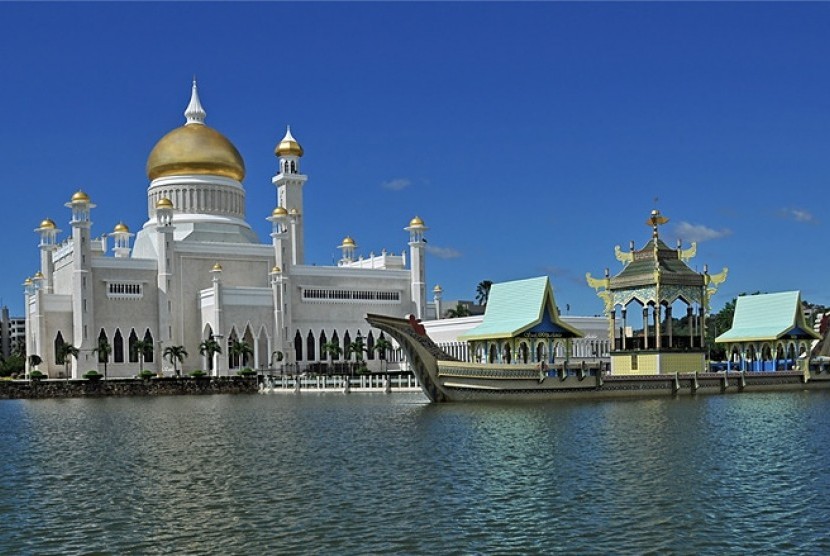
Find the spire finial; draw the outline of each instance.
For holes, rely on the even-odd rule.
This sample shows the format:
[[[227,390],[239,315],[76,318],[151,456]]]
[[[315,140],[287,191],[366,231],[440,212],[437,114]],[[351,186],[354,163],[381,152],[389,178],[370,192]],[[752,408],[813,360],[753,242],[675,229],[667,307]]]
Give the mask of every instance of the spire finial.
[[[192,89],[191,98],[184,114],[186,117],[186,124],[203,124],[206,117],[206,113],[201,104],[198,94],[196,78],[194,76],[192,84]]]

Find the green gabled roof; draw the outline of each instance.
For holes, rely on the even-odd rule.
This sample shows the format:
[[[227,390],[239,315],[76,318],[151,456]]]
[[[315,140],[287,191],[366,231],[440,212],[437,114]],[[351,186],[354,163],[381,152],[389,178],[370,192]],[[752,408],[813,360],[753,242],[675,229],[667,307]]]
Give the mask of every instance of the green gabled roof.
[[[560,327],[570,337],[583,337],[582,332],[560,321],[554,298],[552,289],[547,276],[493,284],[490,289],[483,322],[458,338],[466,341],[488,339],[501,339],[514,337],[541,323],[547,310],[553,325]]]
[[[716,343],[775,340],[791,334],[804,338],[819,338],[806,324],[802,309],[802,305],[799,291],[790,291],[771,294],[766,294],[743,296],[737,297],[732,326],[729,330],[716,338]]]

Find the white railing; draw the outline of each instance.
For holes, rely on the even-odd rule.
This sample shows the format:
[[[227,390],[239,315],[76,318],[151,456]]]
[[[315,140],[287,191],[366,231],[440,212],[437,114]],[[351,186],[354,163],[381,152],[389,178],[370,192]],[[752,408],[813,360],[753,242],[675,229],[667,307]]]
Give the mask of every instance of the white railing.
[[[260,392],[279,392],[306,391],[371,392],[415,392],[420,391],[420,386],[413,375],[363,375],[350,377],[345,375],[325,376],[266,376],[261,379]]]

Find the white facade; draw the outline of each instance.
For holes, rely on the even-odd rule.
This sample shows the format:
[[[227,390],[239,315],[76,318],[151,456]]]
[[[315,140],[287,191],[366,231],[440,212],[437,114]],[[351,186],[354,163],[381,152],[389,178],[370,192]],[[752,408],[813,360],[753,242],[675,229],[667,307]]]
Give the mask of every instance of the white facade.
[[[159,141],[148,159],[148,219],[135,236],[121,223],[111,233],[92,237],[93,204],[85,193],[78,191],[66,206],[71,210],[70,235],[59,242],[55,222],[46,218],[35,231],[40,235],[41,269],[26,284],[27,353],[41,356],[40,370],[55,378],[68,366],[73,378],[93,369],[104,372],[97,348],[101,339],[113,347],[106,370],[109,376],[134,376],[139,368],[136,342],[149,342],[154,348],[145,355],[144,369],[169,372],[173,365],[161,357],[166,346],[182,346],[188,353],[181,370],[205,369],[217,375],[232,374],[235,367],[304,369],[314,362],[326,361],[321,345],[334,340],[342,347],[359,336],[369,349],[381,335],[363,320],[367,312],[400,316],[412,314],[422,317],[425,309],[424,224],[417,216],[409,223],[409,268],[406,253],[380,255],[342,261],[336,266],[311,266],[304,263],[303,190],[308,177],[300,172],[302,150],[289,130],[276,149],[275,210],[254,216],[272,222],[271,243],[261,244],[245,218],[244,164],[235,148],[221,135],[204,125],[205,115],[194,84],[185,126],[175,129]],[[230,356],[227,349],[232,338],[246,342],[254,353],[244,362]],[[216,339],[223,350],[209,362],[198,352],[205,339]],[[65,367],[56,353],[62,343],[80,349]],[[368,353],[370,368],[377,364],[377,354]],[[109,238],[115,243],[108,254]]]

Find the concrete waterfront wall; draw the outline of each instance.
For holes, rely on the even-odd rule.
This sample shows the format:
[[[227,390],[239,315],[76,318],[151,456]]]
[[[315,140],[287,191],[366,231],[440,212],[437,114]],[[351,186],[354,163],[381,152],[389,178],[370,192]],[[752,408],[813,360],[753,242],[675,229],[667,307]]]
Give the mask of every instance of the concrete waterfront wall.
[[[191,395],[220,394],[252,394],[258,392],[258,385],[256,377],[245,378],[241,377],[229,377],[193,379],[194,378],[152,378],[148,380],[134,379],[117,379],[92,381],[86,380],[42,380],[38,381],[20,380],[12,380],[0,381],[0,399],[27,399],[126,396]]]

